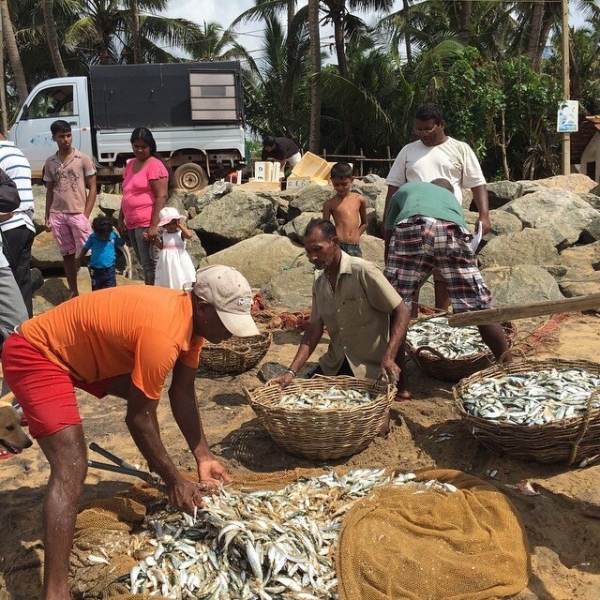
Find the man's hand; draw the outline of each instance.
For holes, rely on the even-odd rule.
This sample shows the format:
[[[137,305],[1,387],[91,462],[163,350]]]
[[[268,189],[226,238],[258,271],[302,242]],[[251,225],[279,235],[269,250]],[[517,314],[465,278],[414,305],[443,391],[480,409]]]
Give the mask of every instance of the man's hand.
[[[381,365],[382,369],[382,374],[385,374],[389,382],[395,384],[399,381],[400,375],[400,369],[394,360],[386,358],[384,358]]]
[[[488,215],[481,216],[481,214],[480,213],[478,220],[482,225],[482,235],[486,235],[491,229],[491,223]]]
[[[210,491],[206,487],[194,482],[188,480],[182,477],[173,482],[167,486],[167,494],[170,505],[179,510],[183,510],[189,514],[193,515],[196,508],[202,505],[202,497],[207,495]]]
[[[270,379],[264,385],[274,385],[274,384],[278,385],[282,388],[286,387],[293,381],[295,377],[292,373],[286,371],[286,372]]]
[[[200,483],[214,485],[218,485],[225,482],[230,482],[231,478],[226,469],[218,460],[213,457],[201,461],[198,467],[198,475]]]
[[[49,217],[46,217],[45,220],[45,231],[47,232],[51,232],[52,229],[50,223]]]

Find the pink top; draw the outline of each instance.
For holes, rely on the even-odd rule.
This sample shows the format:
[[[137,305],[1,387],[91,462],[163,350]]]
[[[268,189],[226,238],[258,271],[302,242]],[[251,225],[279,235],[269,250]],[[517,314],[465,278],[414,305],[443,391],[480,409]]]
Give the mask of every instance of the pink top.
[[[155,201],[155,196],[150,183],[151,181],[168,177],[168,172],[164,164],[157,158],[151,157],[139,172],[133,173],[134,158],[126,164],[123,176],[123,194],[121,208],[127,228],[132,229],[149,226]]]

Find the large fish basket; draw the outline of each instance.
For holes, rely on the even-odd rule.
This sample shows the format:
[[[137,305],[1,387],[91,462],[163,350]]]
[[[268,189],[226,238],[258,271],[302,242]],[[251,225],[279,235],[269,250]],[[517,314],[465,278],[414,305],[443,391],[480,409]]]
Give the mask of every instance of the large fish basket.
[[[348,456],[359,452],[366,448],[377,434],[384,421],[395,394],[395,386],[379,380],[360,379],[346,376],[327,377],[323,376],[316,376],[311,379],[297,379],[283,390],[275,384],[245,391],[251,406],[261,423],[280,447],[293,454],[316,460],[328,460]],[[315,408],[291,408],[276,406],[282,395],[298,393],[307,390],[320,390],[327,391],[333,385],[343,389],[353,389],[362,392],[369,392],[373,399],[369,402],[356,407],[319,409]]]
[[[503,376],[510,374],[551,369],[563,370],[572,369],[581,369],[594,374],[600,374],[600,364],[589,361],[570,361],[558,359],[528,360],[506,365],[495,365],[460,381],[453,389],[455,407],[472,435],[495,454],[506,454],[521,460],[533,460],[545,463],[565,463],[569,465],[600,452],[600,409],[591,409],[592,401],[600,391],[596,390],[590,397],[586,414],[570,418],[539,425],[522,425],[511,423],[493,422],[481,417],[472,415],[464,408],[462,400],[463,391],[472,384],[486,378],[498,379],[500,386]]]
[[[456,382],[494,364],[494,357],[491,351],[470,354],[466,356],[457,358],[447,358],[432,346],[412,346],[407,339],[406,346],[407,354],[414,359],[423,372],[437,379],[452,382]],[[507,322],[502,325],[510,347],[513,342],[517,332],[516,327],[513,323]]]
[[[265,356],[272,342],[272,334],[268,331],[259,335],[245,338],[233,337],[218,344],[213,344],[206,341],[202,349],[200,360],[200,368],[220,375],[229,374],[239,374],[252,368]]]

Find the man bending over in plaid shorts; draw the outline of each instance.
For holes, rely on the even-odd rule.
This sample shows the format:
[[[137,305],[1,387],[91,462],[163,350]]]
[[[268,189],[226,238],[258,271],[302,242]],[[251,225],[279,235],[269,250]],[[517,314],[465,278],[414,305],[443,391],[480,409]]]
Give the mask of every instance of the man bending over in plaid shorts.
[[[484,282],[477,266],[475,254],[470,245],[471,235],[467,228],[462,209],[452,191],[452,185],[445,179],[436,179],[431,182],[410,182],[405,184],[392,196],[385,223],[385,252],[386,260],[385,275],[409,308],[414,294],[435,267],[442,275],[447,287],[454,313],[491,308],[491,292]],[[478,325],[481,337],[497,359],[511,360],[507,353],[508,343],[501,324]],[[404,371],[404,345],[398,355],[398,366]]]

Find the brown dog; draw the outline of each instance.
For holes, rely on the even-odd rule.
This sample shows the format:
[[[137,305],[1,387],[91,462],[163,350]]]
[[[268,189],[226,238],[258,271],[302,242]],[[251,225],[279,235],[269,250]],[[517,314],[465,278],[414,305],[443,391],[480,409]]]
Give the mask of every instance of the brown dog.
[[[16,409],[9,402],[0,401],[0,449],[3,448],[11,454],[20,454],[24,449],[32,446],[33,442],[25,433],[20,425],[20,417]]]

